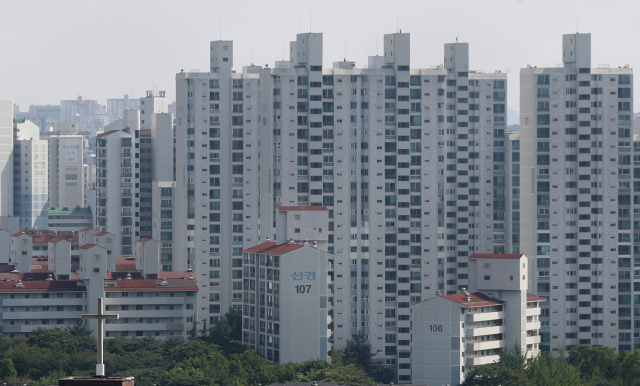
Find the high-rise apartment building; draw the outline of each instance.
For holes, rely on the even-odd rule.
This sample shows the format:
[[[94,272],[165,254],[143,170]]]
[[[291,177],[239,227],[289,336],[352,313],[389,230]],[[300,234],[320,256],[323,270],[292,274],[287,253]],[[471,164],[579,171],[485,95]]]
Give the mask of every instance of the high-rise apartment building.
[[[113,252],[120,256],[133,255],[134,241],[140,238],[140,132],[140,113],[136,110],[126,110],[124,114],[124,118],[106,127],[104,132],[96,137],[96,204],[94,216],[95,228],[101,231],[106,231],[116,235],[117,245]]]
[[[13,215],[20,218],[20,229],[26,229],[38,228],[46,229],[48,225],[48,141],[40,139],[39,127],[29,120],[19,119],[14,119],[13,130],[13,165],[7,165],[9,170],[13,170]]]
[[[234,275],[242,261],[242,249],[275,237],[278,206],[327,206],[329,215],[328,252],[334,254],[330,273],[333,279],[333,342],[340,350],[358,330],[368,335],[370,343],[378,350],[374,360],[397,367],[400,382],[410,382],[410,305],[439,290],[451,295],[468,286],[468,255],[477,252],[511,252],[513,245],[511,217],[507,216],[505,143],[506,75],[502,73],[481,73],[470,70],[468,43],[451,43],[444,46],[444,64],[430,69],[410,69],[409,33],[397,33],[384,36],[384,56],[370,58],[367,68],[358,68],[355,62],[338,61],[330,68],[322,68],[322,33],[302,33],[290,45],[290,61],[276,62],[275,67],[244,66],[241,72],[233,71],[233,41],[211,41],[210,73],[177,73],[175,230],[173,239],[195,271],[198,284],[210,293],[211,322],[231,306],[240,307],[232,300],[241,293],[242,277]],[[208,280],[214,259],[220,262],[220,280]]]
[[[602,345],[621,350],[637,348],[639,343],[640,319],[637,302],[632,302],[640,288],[632,279],[639,277],[632,267],[640,265],[640,246],[636,233],[640,226],[634,218],[640,211],[640,196],[634,193],[640,190],[640,169],[634,167],[640,160],[639,143],[632,138],[631,119],[633,104],[632,70],[628,66],[613,68],[608,66],[594,67],[591,63],[591,34],[563,34],[563,67],[546,68],[529,66],[520,71],[520,169],[521,173],[520,220],[520,251],[536,260],[530,264],[533,290],[549,299],[542,305],[541,332],[543,345],[554,351],[561,342],[569,347],[580,344]]]
[[[13,167],[13,108],[12,99],[0,99],[0,216],[13,216]]]
[[[84,176],[83,167],[83,137],[79,135],[56,135],[48,137],[49,177],[49,205],[53,207],[66,207],[85,206],[84,195],[85,187],[83,181]]]

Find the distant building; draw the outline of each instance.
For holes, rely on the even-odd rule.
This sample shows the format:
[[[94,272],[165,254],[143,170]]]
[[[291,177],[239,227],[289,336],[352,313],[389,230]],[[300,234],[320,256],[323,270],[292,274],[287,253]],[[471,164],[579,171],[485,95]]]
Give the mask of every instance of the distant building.
[[[53,207],[60,207],[65,206],[72,207],[85,205],[84,193],[83,148],[83,137],[79,135],[57,135],[48,137],[49,153],[49,205]]]
[[[53,130],[56,124],[60,122],[60,105],[30,105],[27,112],[19,112],[14,115],[16,118],[27,119],[37,125],[42,132]]]
[[[132,336],[184,340],[192,325],[197,310],[196,306],[198,288],[191,272],[159,272],[160,258],[157,248],[152,247],[157,241],[149,239],[139,240],[135,258],[121,258],[109,253],[114,235],[84,228],[80,233],[70,234],[37,231],[19,232],[5,238],[6,231],[0,230],[0,242],[6,243],[9,238],[11,254],[3,254],[12,260],[0,261],[0,331],[10,337],[25,337],[34,329],[41,327],[70,327],[79,319],[82,313],[93,312],[99,296],[105,298],[106,311],[117,312],[120,316],[120,320],[113,320],[105,325],[105,337]],[[35,251],[36,245],[46,246],[46,250]],[[95,330],[90,321],[89,327]]]
[[[0,216],[13,216],[13,197],[14,195],[13,186],[14,179],[13,172],[13,112],[11,99],[0,99]]]
[[[139,99],[131,99],[128,94],[125,93],[123,98],[117,99],[107,99],[107,114],[108,114],[117,120],[118,119],[122,119],[124,116],[124,111],[132,109],[138,109],[139,105]]]
[[[133,255],[134,240],[140,238],[140,196],[139,176],[140,172],[139,146],[140,140],[139,121],[139,111],[128,110],[124,114],[125,118],[105,128],[105,132],[96,137],[96,184],[97,196],[96,209],[94,213],[94,225],[97,230],[112,232],[120,243],[116,253],[123,256]]]
[[[93,218],[91,209],[87,207],[49,207],[48,212],[48,225],[50,230],[56,232],[67,232],[78,231],[84,228],[91,227],[93,226],[92,218]]]
[[[326,360],[329,348],[328,341],[330,334],[328,327],[329,321],[328,284],[328,261],[332,255],[309,244],[297,244],[293,242],[278,245],[268,241],[243,251],[242,270],[234,270],[234,274],[243,278],[242,286],[243,292],[242,298],[234,298],[234,302],[242,302],[243,332],[243,343],[256,350],[264,359],[276,363],[299,362],[315,359]]]
[[[466,374],[478,365],[493,363],[499,359],[500,350],[511,348],[517,343],[529,357],[535,357],[540,349],[540,311],[539,302],[547,300],[528,293],[528,258],[521,254],[487,254],[477,253],[469,257],[470,290],[454,295],[440,295],[412,306],[412,320],[411,363],[413,384],[427,385],[458,384],[462,382]]]
[[[20,119],[14,119],[13,158],[13,215],[20,218],[20,228],[25,229],[35,228],[46,229],[48,225],[48,144],[46,140],[41,140],[38,126],[28,120]]]
[[[107,115],[105,106],[100,104],[95,100],[91,100],[83,99],[82,96],[78,96],[76,100],[65,100],[61,101],[60,112],[60,122],[73,123],[78,123],[78,130],[86,130],[94,132],[105,125],[105,120],[108,124],[109,118]]]

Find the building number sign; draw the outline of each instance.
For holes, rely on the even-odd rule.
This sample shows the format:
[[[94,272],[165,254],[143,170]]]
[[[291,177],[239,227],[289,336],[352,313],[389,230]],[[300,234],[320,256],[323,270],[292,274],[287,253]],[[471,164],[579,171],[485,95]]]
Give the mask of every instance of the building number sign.
[[[297,281],[300,280],[304,280],[311,281],[315,280],[316,276],[316,271],[298,271],[300,272],[295,272],[291,275],[293,279]],[[301,294],[306,293],[310,293],[311,285],[303,284],[295,285],[296,292]]]

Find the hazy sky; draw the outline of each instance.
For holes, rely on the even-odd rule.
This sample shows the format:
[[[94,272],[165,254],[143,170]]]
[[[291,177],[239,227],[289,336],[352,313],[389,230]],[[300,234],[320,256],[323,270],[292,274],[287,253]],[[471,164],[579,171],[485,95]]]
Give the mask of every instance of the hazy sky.
[[[10,97],[25,112],[30,104],[58,104],[61,99],[74,99],[79,95],[105,103],[107,98],[121,98],[125,92],[137,98],[156,85],[158,90],[166,90],[169,98],[175,99],[175,73],[183,69],[208,69],[209,41],[219,39],[222,24],[222,38],[234,41],[234,66],[236,70],[251,63],[272,65],[283,57],[283,44],[295,39],[296,33],[309,31],[311,14],[311,31],[324,33],[324,66],[344,59],[346,42],[346,59],[356,61],[359,67],[367,64],[367,56],[382,52],[382,34],[396,32],[397,27],[411,34],[411,66],[427,68],[443,61],[443,44],[456,40],[470,43],[470,68],[490,72],[501,70],[508,74],[509,107],[518,110],[519,69],[529,64],[537,66],[555,66],[561,62],[561,34],[579,31],[592,33],[592,65],[630,66],[640,68],[638,1],[598,0],[565,1],[561,0],[425,0],[403,1],[378,0],[266,1],[180,1],[110,0],[106,1],[72,0],[0,0],[0,97]]]

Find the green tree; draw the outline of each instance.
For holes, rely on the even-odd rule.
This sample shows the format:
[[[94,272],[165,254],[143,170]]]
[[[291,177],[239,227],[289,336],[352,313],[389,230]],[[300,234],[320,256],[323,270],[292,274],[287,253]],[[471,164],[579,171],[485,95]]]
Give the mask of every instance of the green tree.
[[[199,338],[200,336],[200,334],[198,330],[198,322],[194,319],[192,329],[190,330],[188,334],[189,336],[189,340],[193,341]]]
[[[527,377],[532,384],[538,386],[553,386],[557,385],[570,386],[579,386],[584,384],[579,371],[578,367],[567,363],[564,350],[561,346],[559,350],[559,356],[554,357],[545,351],[541,352],[529,365],[527,371]]]
[[[637,349],[632,352],[625,355],[620,366],[620,373],[623,383],[623,385],[628,386],[636,385],[640,379],[640,349]]]
[[[568,363],[579,368],[582,377],[586,379],[603,377],[607,379],[614,379],[618,374],[620,366],[620,360],[614,349],[610,347],[598,346],[580,345],[572,348],[569,352]]]
[[[361,332],[354,335],[352,340],[349,340],[342,354],[343,362],[345,365],[352,364],[361,365],[364,369],[368,369],[371,366],[372,362],[371,360],[373,356],[371,344],[367,343],[367,336]]]
[[[67,330],[71,335],[76,336],[90,336],[93,331],[88,329],[87,326],[87,320],[77,319],[73,327],[67,327]]]
[[[4,380],[5,381],[14,378],[16,378],[18,374],[13,364],[13,361],[9,358],[5,359],[0,360],[0,379]]]
[[[461,386],[529,386],[533,386],[526,377],[524,371],[508,368],[502,363],[494,363],[475,367],[469,372]]]
[[[335,366],[341,366],[343,363],[343,359],[342,352],[334,348],[336,347],[332,345],[330,350],[328,354],[331,359],[331,363]]]
[[[372,346],[367,341],[367,336],[361,332],[354,335],[352,340],[348,341],[346,346],[342,353],[342,364],[347,365],[354,364],[362,367],[369,376],[382,383],[389,383],[395,379],[395,373],[394,369],[377,364],[372,361],[374,354]]]
[[[344,366],[334,367],[333,366],[315,370],[303,375],[301,374],[296,380],[296,382],[311,382],[315,381],[325,383],[337,383],[340,385],[349,385],[353,386],[368,385],[373,386],[377,384],[375,380],[368,376],[366,372],[361,367],[354,364]]]

